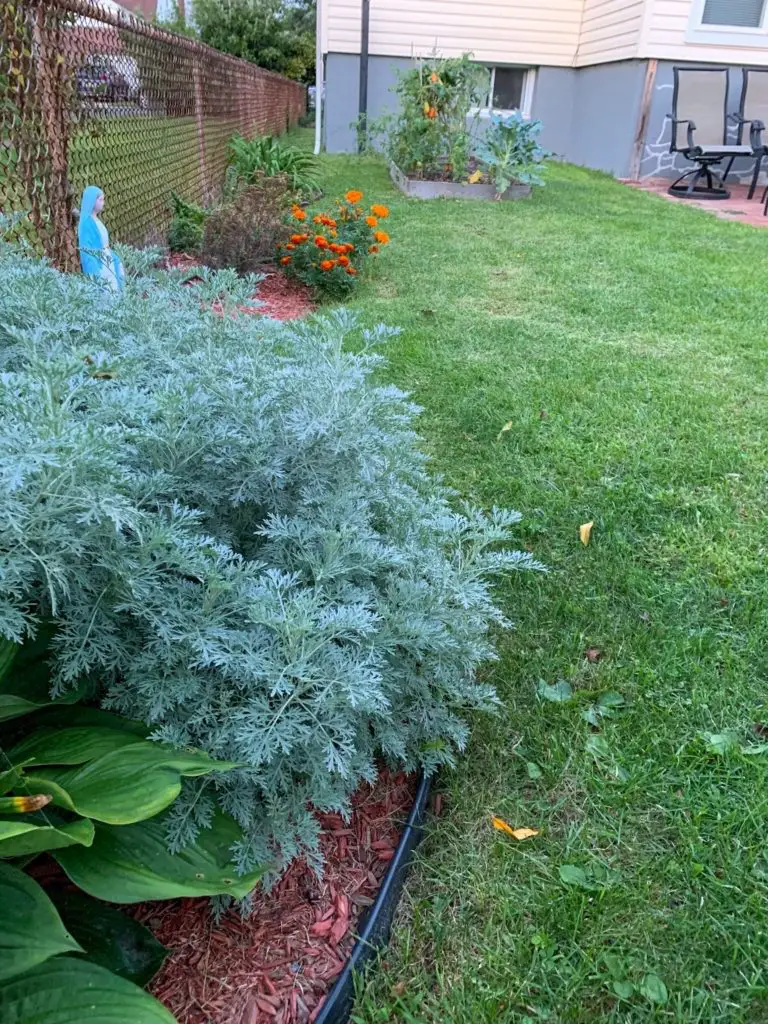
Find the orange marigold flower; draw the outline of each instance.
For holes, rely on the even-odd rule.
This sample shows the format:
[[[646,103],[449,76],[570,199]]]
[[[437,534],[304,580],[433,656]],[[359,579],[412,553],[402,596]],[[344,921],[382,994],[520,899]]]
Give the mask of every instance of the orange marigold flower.
[[[389,208],[384,205],[380,204],[373,204],[371,207],[371,211],[377,218],[384,219],[388,217],[390,213]]]
[[[336,243],[331,243],[328,247],[330,251],[338,254],[344,252],[344,247]]]
[[[348,267],[350,262],[349,257],[345,255],[341,255],[338,259],[338,264],[343,267]]]
[[[374,233],[374,237],[377,242],[382,245],[386,245],[389,243],[390,239],[389,235],[383,231],[378,231]]]
[[[431,107],[428,112],[426,116],[430,119],[436,119],[438,115],[437,109],[435,107]]]
[[[374,254],[380,252],[380,249],[378,245],[371,245],[368,250],[368,252]]]
[[[376,217],[372,216],[369,216],[365,218],[367,225],[371,228],[376,228],[378,225],[378,221]]]
[[[436,72],[433,72],[430,78],[431,83],[434,84],[438,84],[439,82],[439,78]]]
[[[307,239],[307,235],[297,234],[293,234],[290,238],[290,242],[294,245],[302,244]]]
[[[332,238],[336,238],[338,233],[337,232],[337,231],[332,229],[332,230],[329,231],[329,233]]]
[[[353,205],[361,201],[363,197],[363,192],[356,190],[350,190],[345,194],[345,198],[347,202]]]
[[[313,223],[318,224],[320,224],[324,223],[324,219],[323,215],[318,214],[313,217]]]
[[[347,266],[345,272],[350,276],[355,276],[357,275],[357,271],[354,267],[350,266]]]
[[[294,251],[296,247],[294,244],[289,243],[285,245],[285,249],[288,251]]]
[[[321,262],[320,265],[321,270],[326,272],[332,270],[336,264],[336,261],[328,259]]]
[[[319,248],[328,248],[329,244],[326,238],[321,235],[317,235],[314,240],[315,245]]]
[[[291,263],[291,257],[289,256],[284,256],[279,261],[281,265],[286,266]]]
[[[351,253],[355,251],[355,246],[350,243],[346,243],[345,242],[344,247],[346,253]]]
[[[307,215],[305,211],[300,207],[298,205],[294,204],[292,208],[292,216],[297,220],[302,221],[306,220]]]

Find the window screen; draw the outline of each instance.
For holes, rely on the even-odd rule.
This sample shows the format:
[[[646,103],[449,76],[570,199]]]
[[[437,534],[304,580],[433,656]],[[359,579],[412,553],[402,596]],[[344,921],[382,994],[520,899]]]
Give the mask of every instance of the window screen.
[[[740,27],[757,28],[761,26],[763,12],[766,0],[706,0],[701,24],[712,25],[721,25],[733,27]]]
[[[521,108],[525,78],[527,73],[525,69],[517,68],[503,68],[497,67],[494,74],[492,104],[494,108],[505,110],[516,110]]]

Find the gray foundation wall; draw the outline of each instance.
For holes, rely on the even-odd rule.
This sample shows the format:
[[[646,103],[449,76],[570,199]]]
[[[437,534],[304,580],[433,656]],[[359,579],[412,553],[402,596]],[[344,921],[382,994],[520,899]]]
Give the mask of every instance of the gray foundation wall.
[[[542,145],[561,159],[623,177],[629,176],[634,141],[646,71],[646,61],[631,60],[582,68],[539,67],[537,71],[531,115],[543,122]],[[324,143],[329,152],[352,152],[356,147],[355,125],[358,109],[359,55],[330,53],[326,59],[326,92],[323,116]],[[658,176],[677,177],[689,164],[678,154],[669,154],[671,126],[667,116],[672,106],[673,63],[659,61],[640,172],[641,178]],[[397,81],[397,69],[405,70],[412,64],[408,58],[373,56],[369,58],[369,116],[373,119],[396,108],[396,97],[391,90]],[[730,67],[728,112],[738,110],[742,78],[740,66]],[[733,178],[749,180],[753,161],[744,158],[734,164]]]
[[[582,69],[543,67],[538,70],[531,114],[543,122],[542,145],[563,159],[604,170],[620,176],[627,174],[643,82],[644,63],[630,61]],[[326,91],[323,121],[325,147],[330,152],[351,152],[356,147],[355,124],[358,115],[359,55],[331,53],[327,55],[325,71]],[[371,56],[369,60],[368,107],[371,120],[396,108],[396,97],[391,91],[397,80],[397,72],[412,66],[408,58]]]

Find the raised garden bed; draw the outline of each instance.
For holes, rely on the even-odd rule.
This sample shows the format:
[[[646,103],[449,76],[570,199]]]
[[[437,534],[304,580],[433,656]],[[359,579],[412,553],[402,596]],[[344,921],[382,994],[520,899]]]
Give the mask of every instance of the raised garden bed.
[[[394,163],[390,163],[390,175],[397,188],[407,196],[422,199],[448,198],[490,200],[512,200],[530,198],[532,191],[531,185],[514,184],[498,197],[494,185],[487,183],[476,183],[418,179],[407,177]]]

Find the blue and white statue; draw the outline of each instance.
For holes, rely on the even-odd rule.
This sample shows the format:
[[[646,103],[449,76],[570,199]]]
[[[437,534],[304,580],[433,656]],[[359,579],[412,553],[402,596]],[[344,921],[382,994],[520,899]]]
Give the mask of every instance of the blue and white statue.
[[[104,193],[100,188],[90,185],[84,189],[81,203],[78,228],[78,241],[82,271],[111,291],[118,292],[124,288],[124,270],[118,255],[112,252],[109,242],[109,233],[99,217],[104,207]]]

